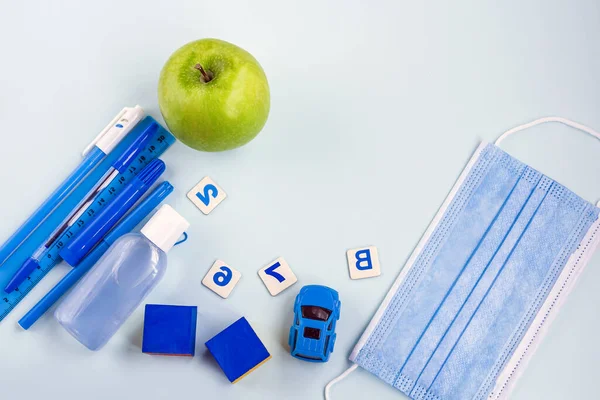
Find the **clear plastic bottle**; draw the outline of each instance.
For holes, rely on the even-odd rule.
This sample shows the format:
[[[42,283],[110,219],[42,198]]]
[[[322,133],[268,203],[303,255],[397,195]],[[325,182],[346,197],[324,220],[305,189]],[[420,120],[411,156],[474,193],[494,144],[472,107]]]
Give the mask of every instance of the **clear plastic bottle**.
[[[97,350],[105,345],[165,274],[167,265],[167,253],[185,230],[189,227],[189,223],[168,205],[163,205],[142,229],[140,233],[127,234],[117,240],[97,263],[74,288],[56,310],[55,317],[62,326],[81,343],[92,350]]]

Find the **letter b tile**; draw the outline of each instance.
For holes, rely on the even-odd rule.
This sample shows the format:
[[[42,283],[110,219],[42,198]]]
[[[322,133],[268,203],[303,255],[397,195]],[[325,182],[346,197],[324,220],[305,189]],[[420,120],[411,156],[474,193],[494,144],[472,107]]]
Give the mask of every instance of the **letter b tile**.
[[[379,276],[381,274],[377,248],[374,246],[369,246],[367,247],[357,248],[348,250],[347,253],[348,266],[351,279],[361,279]]]

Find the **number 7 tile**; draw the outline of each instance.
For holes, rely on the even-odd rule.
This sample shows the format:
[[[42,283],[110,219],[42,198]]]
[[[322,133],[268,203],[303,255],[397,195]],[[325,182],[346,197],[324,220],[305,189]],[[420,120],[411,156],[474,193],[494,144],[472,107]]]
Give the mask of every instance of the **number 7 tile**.
[[[259,276],[272,296],[276,296],[283,291],[297,282],[297,278],[288,264],[283,257],[279,257],[257,272]]]

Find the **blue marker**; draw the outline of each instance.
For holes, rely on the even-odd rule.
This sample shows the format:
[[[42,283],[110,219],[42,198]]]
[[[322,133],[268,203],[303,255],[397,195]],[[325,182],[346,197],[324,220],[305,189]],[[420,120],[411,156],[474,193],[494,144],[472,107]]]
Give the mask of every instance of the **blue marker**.
[[[83,159],[79,165],[29,218],[0,247],[0,267],[8,258],[21,244],[83,180],[116,146],[144,116],[143,110],[139,105],[132,108],[125,107],[83,152]]]
[[[156,181],[166,169],[165,163],[159,159],[154,159],[139,172],[108,205],[99,212],[59,253],[60,257],[71,266],[76,267],[89,251],[93,249],[126,212],[137,202]]]
[[[156,124],[144,132],[125,150],[121,156],[114,161],[109,169],[99,181],[98,183],[69,215],[52,233],[42,246],[37,249],[32,256],[27,259],[15,273],[5,287],[4,292],[9,293],[16,289],[39,265],[41,259],[50,247],[60,238],[64,231],[77,222],[82,214],[96,199],[103,189],[111,183],[116,177],[120,173],[124,172],[146,146],[151,138],[158,129],[158,125]]]
[[[108,249],[118,238],[131,231],[145,218],[173,191],[173,186],[166,181],[161,184],[136,207],[115,226],[84,260],[79,265],[68,272],[59,283],[54,286],[33,308],[18,321],[19,325],[24,329],[28,329],[49,309],[84,275],[89,271]]]

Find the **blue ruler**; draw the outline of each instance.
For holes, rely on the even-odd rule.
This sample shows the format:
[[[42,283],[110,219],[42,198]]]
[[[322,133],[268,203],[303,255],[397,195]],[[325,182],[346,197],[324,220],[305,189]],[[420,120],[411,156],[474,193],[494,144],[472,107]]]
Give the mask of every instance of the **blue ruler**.
[[[100,193],[93,203],[82,213],[77,221],[61,235],[59,239],[49,248],[40,261],[40,264],[20,286],[12,292],[7,294],[0,289],[0,321],[2,321],[42,278],[56,265],[62,260],[59,255],[60,250],[93,218],[96,213],[109,203],[144,166],[154,159],[159,157],[169,146],[175,142],[175,138],[167,131],[161,127],[153,136],[148,145],[129,166],[128,170],[116,176]],[[13,260],[12,256],[0,269],[0,284],[19,267],[19,257]],[[147,129],[154,120],[148,116],[144,121],[140,122],[140,129]],[[70,196],[82,197],[78,192],[82,192],[85,187],[76,191]],[[128,136],[136,136],[139,131],[137,126]],[[95,178],[92,175],[85,179]]]

